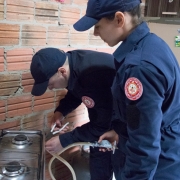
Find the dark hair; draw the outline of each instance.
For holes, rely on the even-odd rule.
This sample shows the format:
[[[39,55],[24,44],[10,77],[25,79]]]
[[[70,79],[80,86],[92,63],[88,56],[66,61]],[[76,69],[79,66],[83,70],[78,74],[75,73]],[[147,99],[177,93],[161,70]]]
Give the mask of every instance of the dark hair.
[[[133,8],[132,10],[126,12],[129,13],[132,17],[132,22],[134,26],[136,26],[142,23],[143,19],[142,20],[141,9],[140,3],[139,5]],[[115,14],[116,13],[112,14],[106,17],[105,18],[109,20],[113,20],[115,18]]]

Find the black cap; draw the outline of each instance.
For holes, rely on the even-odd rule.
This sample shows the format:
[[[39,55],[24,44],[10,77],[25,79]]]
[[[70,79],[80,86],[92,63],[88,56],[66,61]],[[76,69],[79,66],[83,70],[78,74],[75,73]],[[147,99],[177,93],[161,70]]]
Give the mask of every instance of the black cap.
[[[135,7],[141,3],[141,0],[88,0],[87,8],[86,11],[86,15],[84,16],[73,25],[75,30],[80,31],[85,31],[89,29],[97,23],[100,19],[117,12],[118,11],[119,11],[123,12],[132,10]]]
[[[40,50],[33,56],[30,68],[31,73],[35,81],[31,93],[35,96],[39,96],[45,93],[46,90],[48,86],[49,79],[57,72],[59,67],[60,67],[65,63],[66,57],[66,53],[55,48],[46,48]]]

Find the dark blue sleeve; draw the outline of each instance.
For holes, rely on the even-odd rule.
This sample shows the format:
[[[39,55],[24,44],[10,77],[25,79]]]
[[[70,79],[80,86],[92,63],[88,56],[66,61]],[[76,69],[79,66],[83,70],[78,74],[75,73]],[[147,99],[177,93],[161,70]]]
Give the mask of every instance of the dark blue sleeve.
[[[76,127],[73,131],[60,135],[60,140],[62,147],[65,147],[73,143],[78,142],[92,142],[97,141],[100,134],[102,134],[102,132],[96,130],[94,126],[89,122],[85,124],[80,127]],[[99,135],[98,137],[95,134]],[[96,133],[93,131],[97,131]]]
[[[89,96],[94,100],[95,104],[96,105],[92,108],[88,108],[88,112],[90,121],[88,123],[84,124],[80,127],[77,127],[72,131],[65,134],[60,135],[60,140],[63,147],[75,142],[90,142],[97,141],[101,135],[105,132],[109,130],[112,114],[112,97],[111,90],[109,89],[103,89],[99,90],[95,89],[96,90],[90,90],[89,93],[93,96]]]
[[[132,180],[143,179],[152,180],[158,164],[158,161],[161,150],[161,125],[163,117],[162,106],[166,90],[167,82],[163,74],[159,70],[152,66],[148,64],[143,64],[143,65],[130,68],[126,70],[124,82],[123,87],[128,78],[134,77],[138,79],[142,83],[143,89],[143,93],[141,97],[135,101],[131,100],[126,96],[125,102],[126,106],[126,115],[128,139],[126,145],[127,151],[127,155],[124,170],[122,174],[122,179],[127,180],[125,179]]]
[[[81,99],[78,98],[73,95],[73,93],[72,93],[69,91],[68,91],[65,97],[61,100],[60,101],[59,105],[56,109],[55,112],[58,111],[62,113],[64,115],[62,116],[66,116],[69,113],[75,109],[82,103]]]
[[[102,117],[98,117],[105,121],[103,126],[97,123],[95,124],[92,122],[91,121],[79,127],[76,127],[73,131],[60,135],[60,141],[62,146],[65,147],[73,143],[78,142],[93,142],[98,140],[100,136],[110,128],[110,117],[108,112],[104,112]],[[108,119],[108,123],[107,121]]]
[[[113,101],[113,111],[111,121],[111,128],[109,129],[113,129],[117,134],[121,131],[121,127],[120,118],[118,118],[117,114],[115,112],[115,107],[117,107],[115,101]]]

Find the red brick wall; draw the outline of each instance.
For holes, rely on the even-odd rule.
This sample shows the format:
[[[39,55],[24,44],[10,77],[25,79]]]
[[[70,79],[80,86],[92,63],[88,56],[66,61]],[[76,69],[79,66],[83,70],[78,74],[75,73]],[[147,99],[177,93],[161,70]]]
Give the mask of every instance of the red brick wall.
[[[59,100],[66,94],[66,90],[48,91],[43,95],[39,97],[35,97],[31,95],[33,80],[29,70],[31,59],[35,52],[40,49],[46,47],[54,47],[62,49],[66,51],[76,49],[90,49],[112,53],[115,48],[108,47],[100,38],[93,36],[93,29],[83,32],[78,32],[74,30],[72,25],[81,17],[85,14],[87,0],[64,0],[64,2],[53,0],[0,0],[0,85],[0,129],[15,129],[19,130],[24,129],[37,129],[44,130],[49,126],[49,122],[53,114],[54,109],[57,105]],[[83,104],[66,117],[66,121],[76,122],[75,127],[79,126],[88,121],[87,110]],[[61,179],[62,180],[70,179],[68,170]],[[50,180],[50,178],[46,170],[46,180]],[[67,154],[74,154],[70,150]],[[50,155],[47,155],[47,159],[49,159]],[[68,160],[71,161],[70,157]]]
[[[56,101],[57,91],[48,92],[44,95],[40,97],[32,97],[30,92],[33,84],[33,80],[29,70],[31,60],[35,52],[40,49],[46,47],[53,47],[60,48],[66,51],[74,49],[91,49],[100,51],[113,52],[114,49],[107,46],[98,38],[92,37],[92,29],[81,33],[74,30],[72,26],[85,12],[87,0],[66,0],[62,3],[55,0],[45,0],[47,1],[39,0],[0,0],[0,81],[1,85],[0,90],[0,127],[6,127],[6,124],[19,118],[23,120],[25,117],[40,113],[45,115],[44,119],[46,119],[46,111],[53,111],[56,105]],[[20,123],[17,127],[21,129],[23,128],[23,121],[20,121]]]

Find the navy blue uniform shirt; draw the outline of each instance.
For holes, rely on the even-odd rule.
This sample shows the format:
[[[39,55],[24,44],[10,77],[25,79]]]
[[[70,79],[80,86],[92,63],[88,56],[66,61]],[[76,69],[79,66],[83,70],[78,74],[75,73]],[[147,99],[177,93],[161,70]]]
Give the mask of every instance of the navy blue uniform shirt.
[[[113,79],[115,74],[114,59],[112,55],[105,53],[98,52],[87,50],[74,50],[67,53],[68,54],[70,70],[70,76],[67,89],[68,91],[64,99],[61,100],[59,105],[56,110],[60,112],[65,116],[73,110],[77,108],[82,102],[85,104],[88,109],[89,119],[90,121],[80,127],[78,127],[71,132],[65,133],[60,136],[60,140],[63,147],[64,147],[75,142],[90,142],[97,141],[102,134],[107,131],[110,127],[110,123],[112,115],[113,101],[111,90]]]
[[[120,171],[117,180],[180,180],[180,95],[180,70],[177,60],[168,46],[164,41],[154,34],[150,33],[147,25],[145,22],[137,27],[118,48],[114,53],[115,60],[115,64],[117,72],[112,88],[112,92],[114,97],[114,107],[113,128],[119,135],[119,149],[121,158],[119,159]]]

